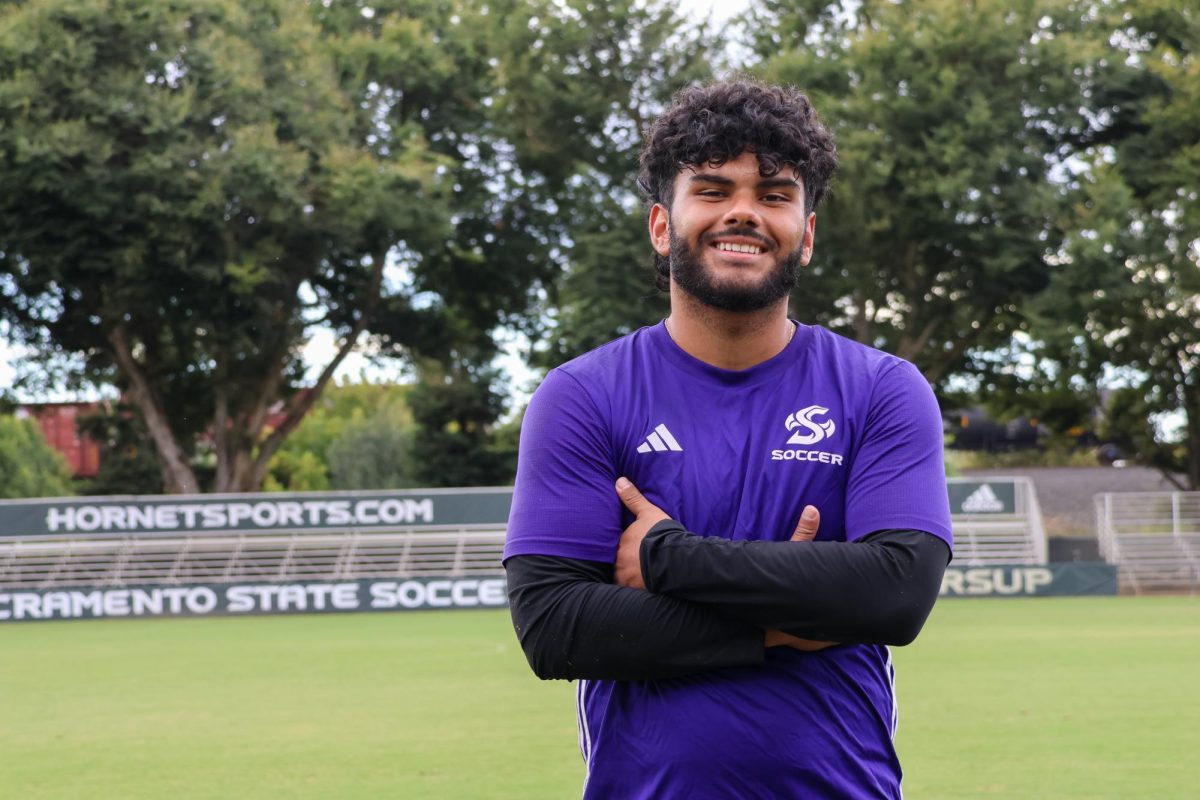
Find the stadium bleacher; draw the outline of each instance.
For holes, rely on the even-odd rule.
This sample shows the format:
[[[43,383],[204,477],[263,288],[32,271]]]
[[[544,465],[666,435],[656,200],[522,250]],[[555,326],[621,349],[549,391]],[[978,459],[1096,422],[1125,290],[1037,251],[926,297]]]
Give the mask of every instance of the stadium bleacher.
[[[1096,494],[1095,503],[1100,551],[1109,563],[1117,565],[1121,592],[1137,594],[1163,592],[1200,592],[1200,491]]]
[[[501,576],[504,524],[493,525],[392,527],[383,529],[307,530],[174,531],[169,533],[89,532],[20,534],[0,536],[0,589],[32,589],[209,583],[339,581],[358,579]],[[1118,565],[1121,591],[1129,593],[1196,591],[1200,588],[1200,493],[1108,493],[1095,496],[1100,552],[1109,563]],[[1025,478],[990,478],[985,481],[951,478],[952,498],[958,481],[960,499],[953,515],[956,567],[1046,564],[1046,539],[1033,483]],[[1010,501],[996,502],[995,488]]]

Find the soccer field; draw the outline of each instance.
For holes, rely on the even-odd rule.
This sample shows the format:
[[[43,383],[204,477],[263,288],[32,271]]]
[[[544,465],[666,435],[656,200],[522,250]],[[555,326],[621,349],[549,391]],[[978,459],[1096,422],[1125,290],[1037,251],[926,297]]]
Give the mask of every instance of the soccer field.
[[[451,611],[358,615],[33,623],[0,626],[0,797],[7,798],[567,798],[579,795],[583,770],[576,744],[572,687],[564,682],[540,683],[528,672],[504,611]],[[1074,598],[942,601],[915,646],[896,650],[901,715],[898,745],[906,767],[905,790],[908,798],[1191,798],[1200,793],[1200,598]]]

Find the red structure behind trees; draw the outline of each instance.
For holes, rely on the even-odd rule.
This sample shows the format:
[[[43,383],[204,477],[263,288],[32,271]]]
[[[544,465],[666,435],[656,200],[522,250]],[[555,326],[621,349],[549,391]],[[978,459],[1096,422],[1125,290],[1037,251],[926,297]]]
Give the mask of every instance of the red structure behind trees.
[[[77,419],[102,410],[101,404],[93,402],[65,402],[54,403],[23,404],[18,409],[17,414],[34,420],[39,426],[47,442],[65,457],[73,478],[93,478],[99,470],[101,451],[99,443],[79,434]]]

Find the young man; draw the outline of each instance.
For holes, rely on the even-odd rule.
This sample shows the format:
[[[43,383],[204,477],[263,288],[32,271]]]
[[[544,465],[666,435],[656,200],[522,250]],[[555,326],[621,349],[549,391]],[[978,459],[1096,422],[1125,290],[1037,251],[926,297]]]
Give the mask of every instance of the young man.
[[[892,741],[897,719],[889,645],[913,640],[936,599],[951,545],[939,412],[927,383],[909,363],[787,318],[788,293],[813,250],[815,210],[836,164],[833,142],[802,93],[742,81],[684,90],[649,133],[638,182],[651,201],[650,237],[672,305],[666,321],[608,344],[552,371],[533,397],[523,423],[519,465],[505,554],[513,622],[531,665],[540,678],[577,679],[579,738],[588,773],[585,798],[898,798],[901,774]]]

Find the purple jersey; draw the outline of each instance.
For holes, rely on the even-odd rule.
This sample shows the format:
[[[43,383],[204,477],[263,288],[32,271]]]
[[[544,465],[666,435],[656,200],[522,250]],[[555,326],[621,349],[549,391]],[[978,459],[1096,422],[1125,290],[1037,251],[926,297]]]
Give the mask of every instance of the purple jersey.
[[[820,540],[855,540],[880,529],[918,529],[952,542],[938,407],[926,382],[912,364],[815,327],[801,325],[784,351],[762,364],[737,372],[711,367],[680,350],[661,323],[603,346],[552,371],[535,394],[524,419],[518,472],[504,555],[545,555],[613,562],[621,532],[633,520],[615,495],[614,480],[624,474],[653,502],[692,532],[735,539],[787,540],[807,503],[820,509]],[[899,797],[900,769],[893,746],[896,712],[890,651],[884,646],[846,645],[812,654],[772,647],[763,665],[717,670],[681,678],[651,681],[579,681],[577,693],[580,743],[588,769],[585,798],[662,798]]]

